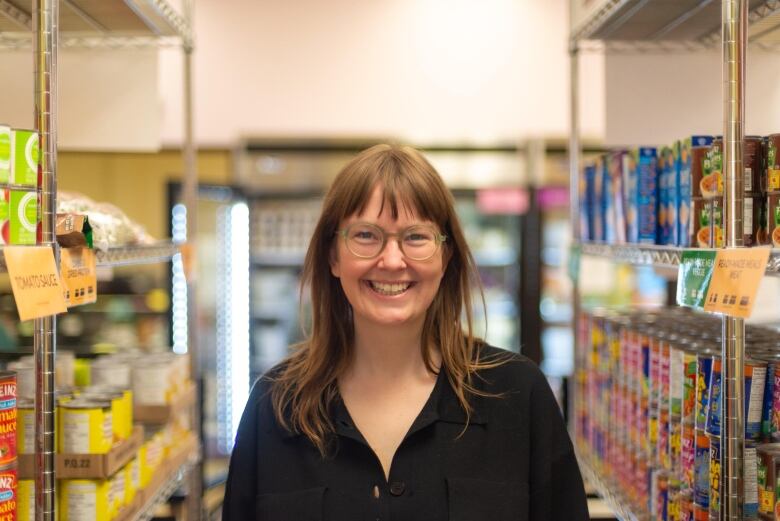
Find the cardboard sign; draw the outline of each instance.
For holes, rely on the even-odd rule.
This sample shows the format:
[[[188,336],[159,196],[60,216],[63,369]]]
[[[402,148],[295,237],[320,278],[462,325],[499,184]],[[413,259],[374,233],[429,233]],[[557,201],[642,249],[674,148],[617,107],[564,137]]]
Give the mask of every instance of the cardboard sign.
[[[88,248],[62,248],[61,253],[61,272],[65,290],[65,300],[67,307],[71,307],[96,302],[97,294],[96,259],[94,251]]]
[[[10,280],[20,319],[24,321],[67,312],[64,297],[64,288],[58,272],[53,252],[51,246],[7,246],[3,249]]]
[[[688,250],[683,253],[679,269],[677,291],[677,304],[740,318],[746,318],[750,316],[761,279],[764,275],[770,252],[769,248],[738,248],[715,250]]]
[[[760,282],[764,275],[770,252],[770,248],[739,248],[718,251],[707,298],[703,310],[720,313],[735,317],[748,318],[751,314]]]

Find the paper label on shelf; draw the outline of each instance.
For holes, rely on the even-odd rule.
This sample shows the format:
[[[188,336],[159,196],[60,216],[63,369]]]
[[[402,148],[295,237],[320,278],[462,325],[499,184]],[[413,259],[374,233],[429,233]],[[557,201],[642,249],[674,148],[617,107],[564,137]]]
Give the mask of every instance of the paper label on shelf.
[[[65,292],[65,300],[67,307],[71,307],[96,302],[97,296],[96,258],[94,251],[88,248],[62,248],[61,253],[61,271]]]
[[[683,252],[678,274],[677,297],[677,304],[746,319],[751,314],[760,282],[764,275],[770,252],[770,248],[737,248],[716,250],[690,250]]]
[[[678,271],[677,298],[678,305],[703,309],[706,295],[709,288],[717,252],[713,250],[687,250],[683,252]]]
[[[3,250],[19,317],[23,321],[67,312],[64,296],[64,286],[58,273],[52,248],[48,246],[6,246]]]
[[[574,243],[572,243],[569,250],[569,258],[568,269],[570,278],[575,282],[578,280],[581,261],[581,245]]]
[[[770,248],[741,248],[722,250],[718,250],[708,295],[703,310],[744,318],[749,317],[752,311],[759,285],[764,275],[769,256]]]

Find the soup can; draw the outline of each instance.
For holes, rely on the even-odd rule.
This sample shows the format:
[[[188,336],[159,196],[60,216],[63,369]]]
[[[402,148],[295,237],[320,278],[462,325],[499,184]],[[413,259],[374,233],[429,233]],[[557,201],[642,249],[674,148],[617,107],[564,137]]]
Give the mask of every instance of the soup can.
[[[0,371],[0,467],[10,464],[15,463],[17,455],[17,386],[16,373],[12,371]]]
[[[83,400],[74,400],[59,407],[60,415],[60,431],[58,435],[60,451],[69,454],[103,454],[108,452],[111,448],[113,436],[113,426],[110,402],[106,402]]]
[[[35,450],[35,420],[34,401],[28,398],[20,398],[18,401],[17,418],[17,430],[16,434],[17,442],[17,450],[19,454],[34,454]]]
[[[90,479],[62,479],[60,483],[60,521],[80,521],[84,520],[109,521],[115,512],[111,509],[110,484],[108,480]]]
[[[0,467],[0,519],[14,519],[17,511],[17,490],[18,474],[15,462]]]

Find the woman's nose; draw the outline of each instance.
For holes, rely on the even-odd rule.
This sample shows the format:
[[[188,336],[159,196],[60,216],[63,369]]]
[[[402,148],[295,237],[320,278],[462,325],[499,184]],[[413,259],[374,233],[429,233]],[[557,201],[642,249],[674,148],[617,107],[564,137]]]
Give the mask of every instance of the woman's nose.
[[[387,269],[402,269],[406,267],[406,263],[398,239],[392,237],[387,242],[384,248],[380,253],[379,266]]]

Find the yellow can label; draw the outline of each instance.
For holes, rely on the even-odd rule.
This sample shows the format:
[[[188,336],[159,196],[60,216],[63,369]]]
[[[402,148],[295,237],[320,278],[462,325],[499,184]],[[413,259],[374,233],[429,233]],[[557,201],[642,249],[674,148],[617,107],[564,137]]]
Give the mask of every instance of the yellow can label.
[[[780,169],[768,168],[768,191],[775,191],[780,190]]]
[[[60,452],[68,454],[104,454],[110,450],[112,443],[112,416],[110,410],[104,410],[99,408],[89,409],[76,409],[60,407],[60,427],[58,435]]]
[[[18,454],[33,454],[35,451],[35,416],[34,409],[26,409],[19,408],[17,416],[17,450]]]
[[[88,519],[98,521],[109,521],[111,517],[109,502],[110,487],[108,480],[85,480],[76,479],[72,480],[61,480],[60,485],[60,521],[78,521]]]
[[[19,480],[17,490],[17,521],[35,521],[35,485],[34,480]]]

